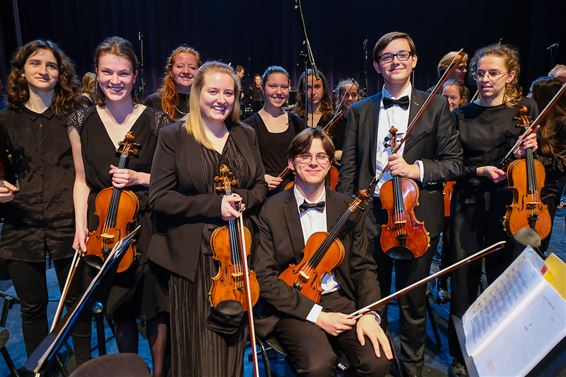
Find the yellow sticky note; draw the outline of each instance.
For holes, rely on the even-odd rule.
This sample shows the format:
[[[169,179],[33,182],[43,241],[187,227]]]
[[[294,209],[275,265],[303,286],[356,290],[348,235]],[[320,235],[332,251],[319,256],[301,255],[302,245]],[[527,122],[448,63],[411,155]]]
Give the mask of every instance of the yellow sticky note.
[[[557,290],[564,300],[566,300],[566,263],[559,258],[553,253],[552,253],[546,258],[545,263],[548,267],[549,271],[544,275],[545,279]]]

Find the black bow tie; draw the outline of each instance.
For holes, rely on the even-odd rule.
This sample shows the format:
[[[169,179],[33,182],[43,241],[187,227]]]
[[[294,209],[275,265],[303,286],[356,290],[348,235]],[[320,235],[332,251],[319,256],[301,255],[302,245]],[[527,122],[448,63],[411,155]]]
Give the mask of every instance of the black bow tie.
[[[315,209],[320,212],[322,213],[324,211],[325,205],[325,201],[321,201],[316,203],[309,203],[305,201],[299,207],[300,213],[302,213],[308,210],[309,209]]]
[[[406,111],[409,107],[409,102],[410,104],[409,98],[408,96],[404,96],[400,98],[396,100],[397,99],[392,99],[387,97],[383,97],[383,104],[385,109],[387,109],[394,105],[398,105]]]

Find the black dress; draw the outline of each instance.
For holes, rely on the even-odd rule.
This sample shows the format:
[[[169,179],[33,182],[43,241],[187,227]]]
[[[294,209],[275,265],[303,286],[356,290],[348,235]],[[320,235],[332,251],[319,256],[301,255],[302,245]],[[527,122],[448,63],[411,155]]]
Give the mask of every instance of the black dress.
[[[507,205],[511,203],[512,194],[506,181],[495,183],[484,177],[478,177],[475,173],[476,167],[487,166],[498,166],[505,155],[513,146],[523,130],[515,119],[520,106],[524,105],[529,108],[529,116],[534,120],[538,111],[535,101],[523,97],[517,106],[509,107],[503,105],[492,107],[485,107],[472,103],[456,109],[458,131],[463,151],[464,169],[464,176],[458,180],[454,188],[451,204],[450,232],[451,236],[449,252],[451,263],[460,260],[496,242],[510,239],[503,229],[503,219]],[[451,314],[460,318],[477,297],[482,271],[482,260],[469,263],[451,274],[452,291]],[[513,247],[510,242],[505,249],[485,257],[485,268],[488,284],[492,283],[510,264],[513,258]],[[450,351],[453,357],[461,357],[458,342],[451,322],[449,331]]]
[[[305,124],[303,120],[293,113],[288,113],[288,120],[289,124],[287,130],[280,133],[271,133],[268,129],[258,112],[243,121],[248,125],[255,129],[258,140],[260,153],[265,169],[266,174],[273,176],[278,176],[287,166],[287,150],[292,139],[305,128]],[[279,185],[278,189],[269,191],[270,195],[283,190],[286,184],[293,179],[293,175],[289,174],[287,178]]]
[[[117,167],[119,156],[116,151],[116,147],[111,140],[97,111],[97,107],[92,107],[85,110],[79,110],[71,115],[67,124],[75,127],[80,135],[86,182],[90,190],[88,201],[88,225],[89,231],[96,230],[99,221],[105,221],[95,216],[95,200],[98,193],[103,189],[112,186],[112,179],[108,172],[111,164]],[[108,315],[112,315],[124,302],[128,300],[136,293],[136,288],[149,284],[140,283],[140,275],[146,275],[147,249],[151,234],[151,213],[149,209],[148,188],[139,185],[126,188],[135,193],[139,201],[139,210],[137,218],[137,223],[142,225],[137,241],[137,251],[139,255],[139,265],[131,268],[123,273],[118,275],[107,300],[106,309]],[[141,146],[137,155],[129,155],[126,168],[139,172],[150,173],[153,156],[156,147],[158,130],[170,122],[166,115],[147,106],[129,130],[134,134],[135,142]],[[136,313],[141,313],[142,317],[151,318],[160,311],[167,311],[167,304],[164,297],[156,297],[145,293],[138,296],[140,300]],[[130,304],[126,311],[131,312],[133,308]]]
[[[177,98],[175,106],[175,118],[169,120],[174,121],[180,120],[188,115],[189,103],[190,94],[185,94],[177,92]],[[160,92],[154,92],[147,97],[144,101],[144,105],[145,105],[159,111],[163,112],[162,103],[162,98]]]

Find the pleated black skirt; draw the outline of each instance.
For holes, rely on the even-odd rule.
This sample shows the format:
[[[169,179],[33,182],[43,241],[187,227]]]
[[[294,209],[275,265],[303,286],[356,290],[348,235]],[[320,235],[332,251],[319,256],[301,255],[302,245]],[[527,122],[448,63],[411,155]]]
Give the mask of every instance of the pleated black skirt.
[[[194,283],[178,275],[172,274],[169,281],[171,326],[172,364],[172,375],[178,377],[238,377],[243,376],[243,361],[245,346],[246,327],[244,322],[235,334],[228,336],[211,331],[205,325],[211,308],[208,295],[211,284],[211,277],[215,268],[211,255],[205,255],[201,253]]]

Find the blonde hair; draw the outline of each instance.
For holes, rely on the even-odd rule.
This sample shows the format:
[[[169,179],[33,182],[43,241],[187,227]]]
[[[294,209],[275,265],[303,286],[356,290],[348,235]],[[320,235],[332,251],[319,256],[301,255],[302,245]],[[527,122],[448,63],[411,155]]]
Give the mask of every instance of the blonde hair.
[[[458,55],[459,51],[450,51],[442,57],[437,66],[437,69],[438,77],[441,77],[448,68],[455,57]],[[465,54],[459,63],[463,63],[467,65],[469,59],[467,54]]]
[[[481,58],[489,55],[503,58],[508,72],[514,72],[515,74],[513,80],[505,85],[503,101],[507,107],[512,107],[518,104],[521,98],[522,90],[518,83],[520,72],[519,52],[512,46],[503,44],[491,44],[476,51],[470,63],[470,71],[474,76],[477,71],[477,66]]]
[[[192,84],[190,96],[189,107],[190,110],[184,126],[188,133],[193,136],[195,140],[207,148],[212,149],[212,144],[206,136],[204,129],[205,123],[201,113],[200,104],[201,95],[204,84],[205,76],[210,73],[221,73],[229,75],[233,79],[234,85],[234,97],[235,99],[232,110],[227,119],[234,124],[239,123],[240,117],[240,81],[230,66],[224,63],[217,61],[209,61],[202,65],[197,72]]]

